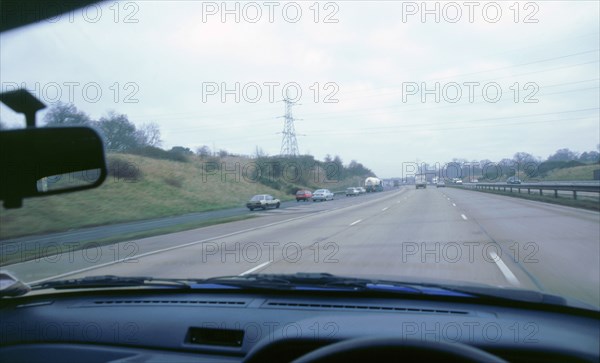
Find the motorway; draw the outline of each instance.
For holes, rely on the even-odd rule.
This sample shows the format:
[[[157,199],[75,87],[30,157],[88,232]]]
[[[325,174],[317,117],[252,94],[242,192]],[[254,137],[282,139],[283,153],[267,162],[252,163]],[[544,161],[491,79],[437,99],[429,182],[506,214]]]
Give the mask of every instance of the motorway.
[[[255,273],[325,272],[353,276],[377,276],[401,279],[465,281],[501,286],[537,290],[569,297],[600,307],[600,216],[598,212],[453,188],[429,188],[416,190],[412,187],[404,187],[396,190],[356,197],[338,197],[333,201],[314,203],[295,203],[285,208],[254,212],[260,218],[255,218],[79,251],[65,251],[58,255],[7,266],[8,270],[28,282],[60,277],[78,277],[103,274],[166,277],[206,277]]]

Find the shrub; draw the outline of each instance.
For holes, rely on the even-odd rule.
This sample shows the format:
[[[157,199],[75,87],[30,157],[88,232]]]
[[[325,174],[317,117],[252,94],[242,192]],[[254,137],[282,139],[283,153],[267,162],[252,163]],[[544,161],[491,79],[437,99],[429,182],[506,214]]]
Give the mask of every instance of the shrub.
[[[123,160],[115,156],[109,155],[107,159],[108,173],[109,177],[111,177],[116,181],[121,181],[134,182],[142,180],[143,175],[138,165],[134,163]]]

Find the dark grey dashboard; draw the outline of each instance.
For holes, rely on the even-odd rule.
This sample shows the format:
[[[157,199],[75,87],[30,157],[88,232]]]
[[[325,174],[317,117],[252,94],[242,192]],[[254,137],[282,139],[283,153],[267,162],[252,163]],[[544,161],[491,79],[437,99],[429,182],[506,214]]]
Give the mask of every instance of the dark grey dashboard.
[[[319,347],[339,341],[360,337],[389,337],[435,342],[462,343],[481,349],[510,361],[599,361],[600,331],[598,314],[572,314],[562,311],[545,311],[449,301],[377,298],[352,298],[337,296],[284,295],[224,293],[186,293],[137,291],[136,293],[60,293],[1,301],[0,362],[68,361],[79,362],[156,362],[160,361],[235,362],[250,360],[289,361]]]

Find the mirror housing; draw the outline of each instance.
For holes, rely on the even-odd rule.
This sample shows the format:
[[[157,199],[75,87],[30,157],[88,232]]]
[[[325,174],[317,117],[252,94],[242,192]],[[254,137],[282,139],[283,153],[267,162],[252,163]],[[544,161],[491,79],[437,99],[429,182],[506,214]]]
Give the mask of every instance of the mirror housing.
[[[103,145],[101,138],[93,129],[86,127],[63,127],[59,128],[34,128],[0,131],[0,200],[4,201],[5,208],[17,208],[21,206],[23,198],[34,197],[83,190],[97,187],[106,179],[107,171]]]

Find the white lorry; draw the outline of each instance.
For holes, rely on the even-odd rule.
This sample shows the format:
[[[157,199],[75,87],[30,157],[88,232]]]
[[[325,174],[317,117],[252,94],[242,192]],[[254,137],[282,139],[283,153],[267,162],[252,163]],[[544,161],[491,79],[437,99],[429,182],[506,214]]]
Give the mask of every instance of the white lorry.
[[[367,177],[365,181],[365,186],[366,192],[370,193],[371,192],[376,192],[383,191],[383,184],[381,179],[374,177]]]

